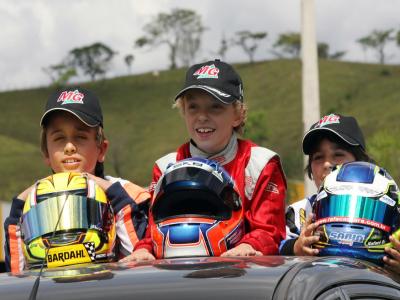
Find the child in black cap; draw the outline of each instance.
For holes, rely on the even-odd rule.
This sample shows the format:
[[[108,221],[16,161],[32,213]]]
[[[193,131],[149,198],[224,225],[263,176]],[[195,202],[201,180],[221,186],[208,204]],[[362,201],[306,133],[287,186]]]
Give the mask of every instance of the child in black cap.
[[[85,173],[97,183],[106,193],[116,216],[119,258],[123,257],[131,253],[136,242],[143,237],[147,224],[145,212],[140,208],[150,198],[150,194],[142,188],[128,181],[122,179],[104,175],[103,165],[108,147],[108,143],[103,130],[103,117],[99,101],[96,95],[89,90],[79,87],[71,87],[55,91],[49,98],[40,122],[42,127],[41,138],[41,148],[45,162],[54,173],[65,172],[76,172]],[[25,201],[31,189],[31,187],[13,199],[10,215],[5,221],[6,243],[5,249],[6,259],[6,267],[13,272],[21,271],[25,267],[21,246],[22,240],[18,224],[22,215],[22,210]]]
[[[241,78],[231,65],[219,60],[213,60],[191,66],[186,73],[186,80],[183,88],[175,98],[175,106],[178,107],[185,121],[190,141],[184,144],[175,152],[168,154],[156,161],[153,171],[152,187],[156,184],[168,165],[186,158],[195,157],[207,158],[219,162],[232,177],[238,187],[245,211],[245,219],[246,231],[244,237],[231,249],[222,254],[222,256],[238,256],[269,255],[278,253],[278,245],[285,235],[284,214],[284,203],[286,188],[285,178],[278,155],[270,150],[259,146],[250,141],[239,139],[237,133],[241,132],[245,123],[246,113],[246,108],[243,102],[243,86]],[[131,256],[124,259],[125,261],[134,260],[154,260],[151,238],[147,231],[146,238],[139,242]]]
[[[309,178],[312,179],[318,188],[324,179],[331,171],[334,165],[342,164],[347,162],[358,161],[374,162],[367,153],[363,134],[355,118],[351,116],[346,116],[339,114],[331,114],[323,117],[311,126],[309,130],[304,136],[302,145],[304,154],[308,156],[308,163],[306,170]],[[284,255],[318,255],[318,249],[312,248],[311,245],[318,241],[319,237],[312,234],[316,228],[316,224],[312,222],[312,206],[315,200],[316,194],[296,202],[288,206],[286,214],[286,231],[287,237],[281,244],[280,249],[280,253]],[[394,249],[387,249],[386,251],[392,258],[385,256],[384,261],[388,267],[397,268],[400,273],[400,254],[396,249],[400,251],[400,242],[393,238]]]

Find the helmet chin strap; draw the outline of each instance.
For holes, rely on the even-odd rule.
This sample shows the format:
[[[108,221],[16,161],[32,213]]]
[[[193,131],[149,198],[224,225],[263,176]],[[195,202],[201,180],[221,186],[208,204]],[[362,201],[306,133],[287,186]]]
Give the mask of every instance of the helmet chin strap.
[[[44,266],[50,247],[46,248],[45,257],[42,262],[41,267],[34,284],[30,294],[29,296],[29,300],[36,300],[37,292],[39,287],[41,275],[43,270]],[[53,231],[51,238],[54,238],[64,209],[66,203],[68,198],[71,195],[66,194],[63,205],[58,217],[57,222]]]

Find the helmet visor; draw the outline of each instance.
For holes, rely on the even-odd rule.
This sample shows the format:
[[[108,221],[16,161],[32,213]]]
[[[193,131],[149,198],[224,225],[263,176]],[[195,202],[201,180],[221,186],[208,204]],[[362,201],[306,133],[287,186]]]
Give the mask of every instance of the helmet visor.
[[[315,202],[314,211],[316,215],[317,224],[334,223],[332,222],[345,223],[352,223],[370,226],[389,232],[392,227],[393,220],[395,220],[396,212],[395,201],[385,195],[379,199],[362,196],[344,194],[346,195],[332,195]]]
[[[22,217],[22,231],[25,244],[38,237],[43,236],[56,231],[64,231],[76,229],[96,229],[102,232],[109,220],[110,214],[109,205],[81,195],[76,195],[64,193],[44,200],[33,207]]]

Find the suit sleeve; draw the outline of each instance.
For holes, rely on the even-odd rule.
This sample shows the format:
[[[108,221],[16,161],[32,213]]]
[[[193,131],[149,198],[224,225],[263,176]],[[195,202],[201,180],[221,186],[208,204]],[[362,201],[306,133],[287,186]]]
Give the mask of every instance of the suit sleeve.
[[[22,200],[17,198],[13,198],[10,213],[6,219],[4,224],[5,236],[5,243],[4,247],[5,261],[6,271],[14,273],[14,274],[20,272],[24,269],[25,263],[22,247],[23,239],[22,241],[20,226],[19,227],[20,220],[22,216],[23,207],[25,202]]]
[[[249,202],[245,212],[246,228],[247,233],[240,242],[250,244],[255,250],[260,251],[265,255],[273,255],[278,254],[279,243],[285,238],[285,206],[286,180],[278,157],[276,156],[269,161],[262,171],[257,182],[253,193],[252,198]]]
[[[108,189],[106,193],[115,214],[117,237],[118,238],[119,258],[122,258],[130,254],[139,240],[143,238],[148,224],[147,217],[148,201],[143,201],[147,193],[147,200],[151,196],[145,190],[135,186],[137,193],[140,197],[139,204],[128,194],[129,190],[122,186],[120,182],[114,182]]]
[[[148,226],[145,235],[145,237],[137,243],[134,250],[142,249],[146,249],[152,254],[154,254],[153,247],[152,239],[151,237],[150,226]],[[158,181],[162,174],[161,170],[160,169],[156,163],[153,168],[152,182],[150,186],[150,191],[151,199],[153,198],[154,190],[155,187]]]

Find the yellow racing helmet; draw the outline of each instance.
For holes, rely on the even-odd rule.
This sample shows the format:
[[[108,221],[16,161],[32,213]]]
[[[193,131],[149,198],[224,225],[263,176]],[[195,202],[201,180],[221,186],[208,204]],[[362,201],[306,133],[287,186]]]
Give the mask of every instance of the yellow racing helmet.
[[[43,261],[48,268],[84,263],[111,261],[115,259],[115,249],[116,231],[113,211],[103,190],[92,180],[80,173],[57,173],[38,181],[27,198],[24,206],[21,227],[21,232],[23,240],[23,249],[28,268],[40,267]]]

